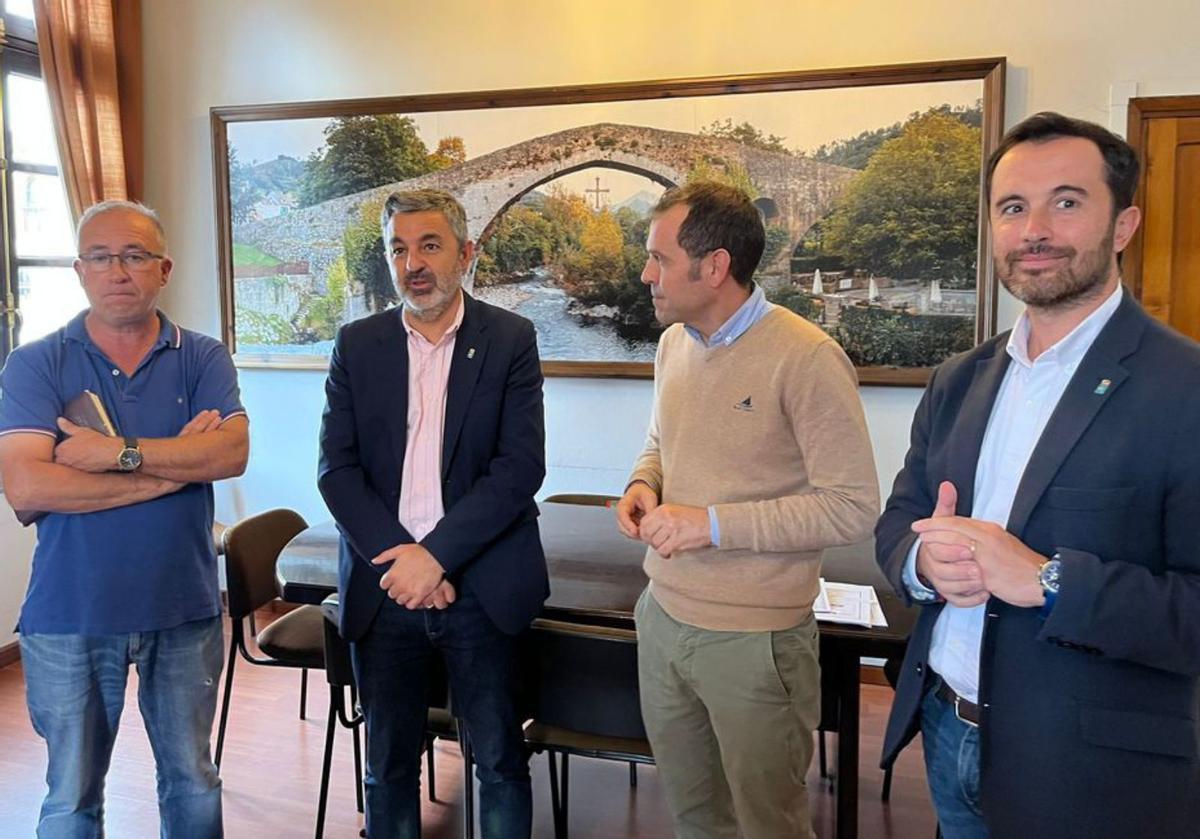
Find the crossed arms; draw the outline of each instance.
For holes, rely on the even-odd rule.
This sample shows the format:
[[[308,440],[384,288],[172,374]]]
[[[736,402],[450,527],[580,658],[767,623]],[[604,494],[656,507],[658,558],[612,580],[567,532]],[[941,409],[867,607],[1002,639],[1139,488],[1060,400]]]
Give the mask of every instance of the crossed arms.
[[[15,509],[33,509],[59,513],[85,513],[117,508],[171,494],[188,483],[213,481],[240,475],[245,469],[249,454],[248,421],[244,415],[236,415],[223,422],[217,410],[204,410],[186,424],[176,437],[139,440],[144,462],[137,472],[125,473],[112,471],[124,444],[121,438],[109,437],[59,418],[59,426],[68,436],[61,443],[43,433],[16,433],[0,436],[0,473],[10,505]]]

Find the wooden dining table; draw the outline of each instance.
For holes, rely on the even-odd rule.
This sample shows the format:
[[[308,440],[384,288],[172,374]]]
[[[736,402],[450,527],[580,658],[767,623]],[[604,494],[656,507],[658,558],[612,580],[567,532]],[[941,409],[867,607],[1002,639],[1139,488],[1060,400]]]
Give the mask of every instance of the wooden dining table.
[[[875,563],[872,542],[825,550],[822,575],[828,580],[875,586],[888,626],[863,627],[829,623],[820,623],[820,653],[824,694],[834,700],[834,708],[823,708],[823,718],[836,728],[837,745],[835,769],[836,789],[836,836],[840,839],[857,838],[859,752],[860,658],[901,658],[917,612],[904,604],[891,590]],[[542,502],[539,523],[550,579],[550,596],[544,607],[544,617],[570,621],[632,627],[634,605],[648,582],[642,567],[646,546],[623,537],[617,530],[613,512],[605,507]],[[312,526],[296,536],[281,552],[276,568],[282,599],[298,603],[319,603],[337,588],[338,533],[333,521]]]

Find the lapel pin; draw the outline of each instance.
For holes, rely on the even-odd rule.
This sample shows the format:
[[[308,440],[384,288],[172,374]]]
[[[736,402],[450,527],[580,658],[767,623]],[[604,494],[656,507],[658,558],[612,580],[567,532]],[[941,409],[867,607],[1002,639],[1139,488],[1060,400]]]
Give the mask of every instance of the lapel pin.
[[[1111,385],[1111,380],[1107,378],[1103,378],[1099,383],[1095,389],[1093,394],[1100,395],[1105,394]]]
[[[473,359],[475,352],[475,347],[470,347],[467,352],[467,359]]]

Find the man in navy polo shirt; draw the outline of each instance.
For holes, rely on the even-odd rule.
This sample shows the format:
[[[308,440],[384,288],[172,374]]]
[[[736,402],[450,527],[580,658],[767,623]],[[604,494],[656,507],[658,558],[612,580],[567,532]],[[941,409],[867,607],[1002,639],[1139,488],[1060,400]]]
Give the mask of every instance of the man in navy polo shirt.
[[[123,705],[129,664],[138,667],[140,707],[157,764],[159,806],[163,837],[221,837],[220,781],[208,751],[223,650],[215,551],[212,543],[213,481],[242,474],[248,458],[248,426],[229,353],[214,339],[178,328],[155,305],[172,272],[163,230],[155,213],[138,203],[110,201],[92,207],[79,219],[76,270],[91,306],[62,329],[13,351],[0,374],[0,476],[13,509],[42,511],[29,587],[17,625],[31,721],[48,746],[47,795],[39,817],[38,837],[97,837],[103,834],[103,786]],[[99,396],[120,436],[106,436],[63,419],[64,406],[86,389]]]

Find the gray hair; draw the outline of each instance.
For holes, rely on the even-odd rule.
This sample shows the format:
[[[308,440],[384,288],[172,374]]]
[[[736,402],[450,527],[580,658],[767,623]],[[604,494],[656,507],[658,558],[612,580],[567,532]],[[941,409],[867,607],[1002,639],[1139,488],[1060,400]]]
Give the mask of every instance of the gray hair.
[[[164,252],[167,242],[164,227],[157,213],[152,209],[139,202],[133,201],[112,199],[99,202],[87,208],[81,215],[76,227],[76,242],[78,247],[82,232],[86,225],[99,216],[106,213],[120,211],[132,212],[150,220],[153,224],[159,236]]]
[[[391,193],[384,202],[381,213],[381,226],[386,251],[388,239],[388,229],[391,217],[398,213],[439,212],[446,219],[457,241],[460,250],[465,246],[468,240],[467,224],[465,210],[455,197],[444,190],[430,189],[422,189]]]

